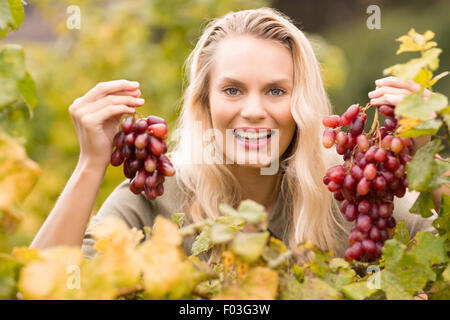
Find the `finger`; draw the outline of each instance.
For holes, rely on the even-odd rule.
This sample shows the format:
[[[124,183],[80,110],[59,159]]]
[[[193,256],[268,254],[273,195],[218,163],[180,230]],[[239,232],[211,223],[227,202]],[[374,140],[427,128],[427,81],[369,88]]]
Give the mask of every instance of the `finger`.
[[[126,105],[112,105],[105,108],[103,108],[94,113],[93,116],[97,119],[102,121],[102,122],[112,117],[125,114],[133,114],[137,111],[135,109]]]
[[[373,105],[384,105],[384,104],[396,106],[397,105],[403,100],[406,95],[389,94],[385,94],[375,99],[371,99],[370,102]]]
[[[140,97],[141,93],[142,92],[138,89],[134,89],[136,90],[119,91],[114,93],[112,93],[112,95],[116,95],[121,96],[121,95],[128,96]]]
[[[136,107],[144,105],[144,99],[140,98],[136,98],[129,96],[121,96],[109,95],[101,99],[91,103],[85,104],[83,106],[76,110],[75,114],[76,118],[81,119],[88,114],[92,114],[101,109],[113,105],[127,105],[131,107]]]
[[[133,114],[137,111],[133,108],[129,107],[125,105],[111,105],[101,109],[94,113],[87,114],[82,117],[81,121],[86,128],[93,128],[97,125],[103,123],[107,120],[115,116],[126,114]]]
[[[109,95],[89,104],[86,105],[82,112],[91,112],[89,113],[95,112],[100,109],[110,105],[127,105],[131,107],[137,107],[142,106],[145,102],[145,100],[141,98],[137,98],[130,96],[123,96]]]
[[[383,87],[380,87],[375,90],[368,93],[369,98],[377,98],[383,95],[384,94],[398,94],[407,95],[411,93],[409,90],[400,88],[385,86],[381,86]]]
[[[421,86],[414,81],[412,80],[403,80],[396,77],[391,76],[375,80],[375,84],[378,86],[390,86],[394,87],[407,89],[414,92],[421,90]]]
[[[89,91],[88,91],[84,97],[85,101],[94,101],[106,96],[115,92],[121,91],[125,91],[134,90],[139,88],[139,83],[134,81],[130,81],[123,79],[119,80],[115,80],[106,82],[101,82],[99,83]]]

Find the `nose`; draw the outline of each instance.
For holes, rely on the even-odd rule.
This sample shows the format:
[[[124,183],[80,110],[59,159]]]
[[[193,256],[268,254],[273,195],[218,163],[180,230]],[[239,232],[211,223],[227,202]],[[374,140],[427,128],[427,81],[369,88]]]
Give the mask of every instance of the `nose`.
[[[260,97],[257,93],[253,93],[255,94],[250,94],[247,99],[243,102],[244,104],[241,110],[241,116],[246,119],[250,122],[258,122],[264,119],[267,115],[266,111],[264,107],[264,103]]]

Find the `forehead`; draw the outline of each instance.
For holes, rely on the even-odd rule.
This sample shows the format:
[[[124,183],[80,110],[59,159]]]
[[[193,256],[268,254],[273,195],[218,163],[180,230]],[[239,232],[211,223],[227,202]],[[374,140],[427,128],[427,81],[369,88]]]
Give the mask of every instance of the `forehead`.
[[[272,40],[260,39],[250,36],[233,36],[220,42],[214,55],[211,73],[213,82],[220,81],[224,75],[242,80],[248,80],[248,81],[260,79],[284,78],[292,81],[293,77],[293,66],[292,57],[289,49],[285,47],[281,44]]]

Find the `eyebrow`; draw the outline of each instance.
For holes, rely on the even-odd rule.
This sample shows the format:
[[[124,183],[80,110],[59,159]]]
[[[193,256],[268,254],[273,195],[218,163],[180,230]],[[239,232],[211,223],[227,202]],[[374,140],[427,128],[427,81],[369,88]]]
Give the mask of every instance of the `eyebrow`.
[[[245,84],[239,80],[232,78],[233,77],[224,76],[219,79],[219,85],[225,83],[234,84],[242,86]],[[279,78],[281,79],[276,79],[272,80],[266,84],[266,87],[277,85],[289,84],[291,81],[290,79],[286,78]]]

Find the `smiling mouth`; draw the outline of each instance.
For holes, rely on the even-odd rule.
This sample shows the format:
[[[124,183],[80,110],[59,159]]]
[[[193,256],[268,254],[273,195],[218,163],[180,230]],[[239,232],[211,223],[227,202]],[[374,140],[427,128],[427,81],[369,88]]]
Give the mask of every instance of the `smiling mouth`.
[[[262,130],[262,132],[255,132],[253,131],[251,132],[238,129],[234,129],[233,131],[233,135],[238,139],[242,141],[253,142],[257,143],[268,139],[272,136],[273,132],[274,131],[269,129],[267,130]],[[263,134],[267,132],[269,133],[265,134]]]

